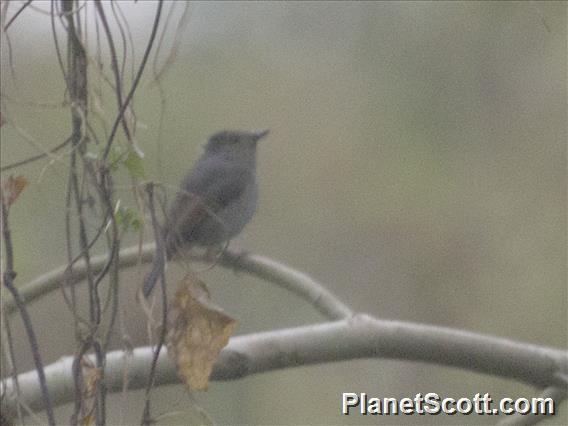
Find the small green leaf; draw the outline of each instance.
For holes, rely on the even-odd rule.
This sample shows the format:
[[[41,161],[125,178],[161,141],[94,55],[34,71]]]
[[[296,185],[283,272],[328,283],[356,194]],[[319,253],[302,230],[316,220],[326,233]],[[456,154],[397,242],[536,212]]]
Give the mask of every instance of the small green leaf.
[[[117,171],[121,161],[121,156],[122,154],[120,150],[114,146],[112,146],[110,152],[109,151],[108,163],[109,169],[112,171]]]
[[[131,229],[135,231],[140,231],[142,224],[142,222],[138,216],[137,212],[129,208],[119,207],[116,211],[115,218],[117,225],[125,231],[127,231]]]
[[[142,158],[133,150],[129,150],[128,155],[124,163],[130,174],[134,178],[142,179],[145,178],[145,173]]]
[[[132,229],[137,232],[142,228],[142,221],[137,217],[133,217],[131,224]]]
[[[124,210],[121,208],[115,212],[115,218],[117,225],[118,226],[123,228],[124,230],[126,221]]]

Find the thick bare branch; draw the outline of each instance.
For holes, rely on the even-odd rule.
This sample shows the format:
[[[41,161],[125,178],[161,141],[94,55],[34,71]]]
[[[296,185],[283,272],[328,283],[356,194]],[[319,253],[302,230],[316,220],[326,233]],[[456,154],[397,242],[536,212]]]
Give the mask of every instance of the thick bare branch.
[[[516,342],[510,340],[439,327],[375,319],[367,315],[357,315],[351,318],[333,322],[234,337],[222,352],[211,377],[215,380],[233,380],[259,373],[301,366],[366,358],[383,358],[432,363],[514,379],[540,387],[552,386],[565,387],[565,383],[555,373],[568,371],[568,355],[565,351]],[[155,351],[150,347],[136,348],[132,353],[112,352],[107,355],[106,378],[109,392],[123,391],[123,379],[127,380],[131,390],[145,387]],[[65,357],[45,369],[50,392],[56,399],[57,405],[72,401],[73,385],[71,371],[72,357]],[[18,379],[23,402],[35,410],[42,410],[43,402],[37,383],[37,372],[31,371],[20,375]],[[164,350],[157,361],[155,386],[180,382],[175,367]],[[10,412],[15,409],[12,378],[2,383],[6,394],[2,408]]]
[[[236,252],[226,251],[219,264],[223,266],[245,272],[278,285],[297,295],[311,304],[328,319],[341,319],[352,315],[351,310],[336,297],[315,280],[306,275],[283,264],[262,256],[250,254],[244,255]],[[67,266],[60,267],[36,279],[20,288],[20,294],[24,303],[29,303],[45,294],[59,288],[61,280],[66,279],[68,285],[76,284],[84,279],[87,273],[84,261],[78,261],[73,267],[72,275],[68,273]],[[152,261],[155,248],[153,244],[143,245],[141,250],[137,247],[131,247],[120,251],[120,265],[121,269]],[[99,272],[107,261],[109,256],[95,256],[89,261],[93,273]],[[12,298],[6,297],[4,302],[7,313],[13,312],[15,307]]]

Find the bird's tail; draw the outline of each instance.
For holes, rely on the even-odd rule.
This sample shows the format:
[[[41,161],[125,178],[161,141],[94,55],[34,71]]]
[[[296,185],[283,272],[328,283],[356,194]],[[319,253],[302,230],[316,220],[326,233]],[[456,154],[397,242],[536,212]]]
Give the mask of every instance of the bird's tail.
[[[145,278],[143,286],[143,294],[145,298],[148,298],[159,279],[163,276],[163,274],[165,267],[165,260],[164,253],[160,253],[157,248],[152,263],[152,268]]]

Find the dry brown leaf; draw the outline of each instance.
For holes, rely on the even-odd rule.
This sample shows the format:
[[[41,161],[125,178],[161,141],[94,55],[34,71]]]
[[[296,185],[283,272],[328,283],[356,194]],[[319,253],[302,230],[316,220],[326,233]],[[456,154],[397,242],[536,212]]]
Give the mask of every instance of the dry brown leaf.
[[[28,184],[28,180],[22,175],[20,175],[15,177],[13,176],[8,177],[8,179],[2,182],[1,186],[2,190],[2,197],[4,202],[7,207],[11,206],[16,200]]]
[[[102,372],[100,368],[95,367],[91,368],[87,371],[85,383],[85,392],[87,397],[93,397],[99,383],[102,377]]]
[[[95,424],[95,418],[94,413],[91,412],[84,417],[83,418],[81,422],[82,426],[90,426]]]
[[[177,365],[178,373],[190,390],[207,390],[212,368],[222,348],[226,345],[236,326],[236,321],[210,302],[209,294],[204,283],[191,274],[187,274],[182,281],[169,310],[168,319],[168,333],[167,340],[168,352]]]

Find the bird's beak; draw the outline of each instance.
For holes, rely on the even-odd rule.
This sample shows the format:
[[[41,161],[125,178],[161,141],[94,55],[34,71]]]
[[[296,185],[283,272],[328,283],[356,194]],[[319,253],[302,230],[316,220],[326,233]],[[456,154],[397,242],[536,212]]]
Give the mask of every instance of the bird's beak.
[[[252,132],[254,136],[255,141],[257,141],[261,139],[266,136],[269,132],[269,129],[265,129],[261,130],[255,131]]]

